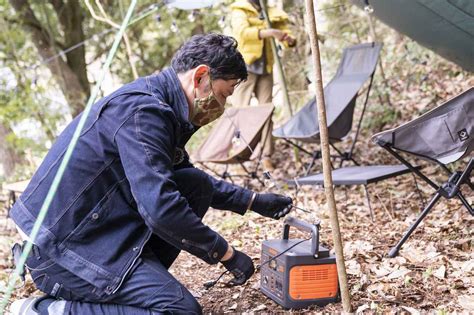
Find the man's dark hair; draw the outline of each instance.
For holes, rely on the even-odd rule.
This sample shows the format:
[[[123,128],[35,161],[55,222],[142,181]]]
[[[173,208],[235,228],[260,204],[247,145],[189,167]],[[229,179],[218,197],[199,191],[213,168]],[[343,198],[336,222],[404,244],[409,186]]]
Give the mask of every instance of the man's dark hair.
[[[202,64],[209,66],[212,80],[221,79],[227,80],[236,79],[240,81],[247,79],[247,72],[245,63],[241,54],[237,49],[237,41],[232,37],[214,33],[195,35],[185,42],[175,54],[171,62],[172,68],[178,73],[182,73],[194,68]]]

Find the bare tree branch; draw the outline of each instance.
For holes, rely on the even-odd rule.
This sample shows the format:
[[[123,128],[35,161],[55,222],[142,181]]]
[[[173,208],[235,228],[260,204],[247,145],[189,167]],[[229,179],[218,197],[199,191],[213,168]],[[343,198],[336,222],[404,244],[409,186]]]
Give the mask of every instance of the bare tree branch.
[[[85,0],[85,3],[93,18],[97,20],[108,24],[118,29],[120,28],[120,25],[112,21],[108,16],[102,6],[99,0],[95,0],[95,2],[98,7],[100,12],[101,12],[102,16],[97,15],[94,9],[90,3],[89,0]],[[129,38],[126,31],[123,36],[129,63],[134,77],[136,80],[139,76],[136,67],[133,61],[133,55],[130,43]]]

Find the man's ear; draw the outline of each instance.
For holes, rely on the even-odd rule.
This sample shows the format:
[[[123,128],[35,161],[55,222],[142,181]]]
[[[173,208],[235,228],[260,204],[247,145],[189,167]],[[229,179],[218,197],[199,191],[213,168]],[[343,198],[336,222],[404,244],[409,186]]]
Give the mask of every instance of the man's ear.
[[[200,65],[195,68],[193,78],[193,85],[196,89],[201,82],[201,81],[205,76],[209,75],[209,67],[206,65]]]

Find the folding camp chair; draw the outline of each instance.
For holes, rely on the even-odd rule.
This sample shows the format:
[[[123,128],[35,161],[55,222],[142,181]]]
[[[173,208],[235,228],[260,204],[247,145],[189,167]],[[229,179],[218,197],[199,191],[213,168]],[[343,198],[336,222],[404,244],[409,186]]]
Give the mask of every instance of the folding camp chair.
[[[353,151],[358,138],[362,120],[364,115],[372,83],[382,44],[378,43],[369,43],[352,46],[345,49],[336,74],[324,89],[330,145],[338,154],[332,157],[340,159],[340,168],[344,161],[352,161],[355,165],[359,165],[353,157]],[[295,141],[310,143],[318,143],[320,135],[316,102],[315,98],[308,103],[286,123],[273,131],[273,137],[282,138],[305,153],[311,155],[312,159],[304,174],[307,175],[313,166],[316,159],[321,157],[320,151],[310,152],[299,145]],[[348,135],[352,128],[354,108],[358,94],[364,84],[370,77],[370,82],[367,90],[362,112],[358,123],[356,132],[349,151],[343,152],[334,145]]]
[[[272,104],[265,104],[257,106],[241,108],[228,108],[210,132],[208,136],[193,155],[193,162],[199,163],[204,167],[224,179],[228,179],[232,182],[235,177],[245,177],[256,179],[263,185],[263,181],[259,177],[257,173],[262,157],[264,144],[260,143],[262,132],[271,132],[270,128],[264,128],[270,119],[274,108]],[[230,164],[240,164],[247,175],[231,174],[228,168]],[[218,173],[205,165],[209,162],[223,164],[226,166],[224,172]],[[244,162],[257,159],[255,167],[251,170],[244,165]]]
[[[334,186],[340,186],[363,185],[371,219],[374,222],[374,213],[371,205],[368,187],[369,184],[376,183],[383,180],[406,174],[412,172],[409,168],[403,165],[374,165],[362,166],[358,165],[356,166],[344,167],[332,170],[332,178]],[[304,185],[319,186],[324,186],[324,173],[317,173],[298,178],[295,178],[286,182],[290,185],[302,186]],[[415,178],[415,185],[419,195],[421,195]],[[417,165],[415,168],[419,168]]]
[[[460,188],[464,183],[474,191],[474,186],[470,181],[470,175],[474,167],[474,159],[472,155],[464,170],[451,172],[447,165],[470,155],[474,148],[474,87],[453,98],[436,108],[409,122],[394,129],[379,133],[373,136],[373,141],[385,149],[402,163],[437,191],[434,196],[402,238],[389,252],[389,257],[395,257],[402,246],[419,224],[435,205],[442,196],[447,199],[458,198],[469,212],[474,215],[473,209],[461,192]],[[400,155],[399,152],[404,152],[435,163],[448,174],[448,180],[440,186],[434,182]]]

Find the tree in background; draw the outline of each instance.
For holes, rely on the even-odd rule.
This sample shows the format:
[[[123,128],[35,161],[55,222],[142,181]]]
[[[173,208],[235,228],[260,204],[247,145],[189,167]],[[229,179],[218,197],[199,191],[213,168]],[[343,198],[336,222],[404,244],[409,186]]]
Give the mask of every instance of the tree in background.
[[[0,20],[2,32],[0,36],[0,70],[8,72],[9,76],[4,76],[0,93],[0,137],[1,147],[0,162],[6,170],[6,176],[12,175],[15,161],[21,161],[25,155],[41,158],[50,144],[68,120],[82,111],[90,92],[90,87],[111,45],[115,32],[114,27],[93,17],[89,8],[82,1],[62,0],[36,1],[30,0],[0,0]],[[135,24],[127,29],[131,54],[126,49],[125,45],[121,45],[110,71],[110,75],[119,83],[129,82],[135,78],[132,68],[132,63],[140,77],[160,70],[168,64],[172,55],[185,39],[193,34],[210,31],[219,31],[218,22],[220,18],[219,9],[204,19],[200,12],[182,11],[161,6],[156,13]],[[110,21],[119,24],[122,20],[129,2],[124,0],[116,1],[88,1],[93,12],[99,15],[102,9]],[[140,1],[140,5],[135,12],[135,16],[142,12],[146,12],[157,1]],[[18,132],[18,126],[25,126],[36,133],[33,137],[24,132]],[[61,52],[73,46],[77,47],[65,53]],[[28,176],[28,172],[22,170],[22,176]],[[85,40],[85,45],[79,45]]]
[[[129,0],[90,0],[86,1],[64,0],[0,0],[0,74],[6,69],[14,78],[15,86],[6,88],[7,82],[0,87],[0,164],[15,165],[6,159],[17,161],[27,154],[40,159],[66,122],[82,110],[90,93],[90,89],[110,47],[116,30],[111,24],[96,18],[101,16],[116,24],[120,24],[129,5]],[[387,83],[382,85],[383,79],[377,68],[365,124],[370,133],[392,126],[395,121],[412,118],[436,104],[440,100],[462,89],[462,84],[449,84],[453,80],[464,80],[469,74],[374,19],[373,25],[378,41],[385,43],[381,58]],[[225,18],[229,12],[228,7],[233,0],[226,0],[213,7],[191,12],[160,6],[156,13],[127,28],[128,48],[121,44],[110,70],[110,75],[117,84],[125,83],[134,79],[135,75],[142,76],[158,71],[169,64],[170,58],[183,41],[193,34],[212,31],[225,32]],[[350,4],[349,0],[342,0],[335,3],[331,1],[318,2],[318,24],[326,26],[320,32],[323,72],[326,82],[335,72],[344,47],[374,40],[366,12]],[[306,71],[310,52],[304,24],[304,1],[300,0],[274,1],[289,13],[293,32],[297,37],[297,48],[290,52],[281,52],[292,104],[301,107],[312,95],[307,90]],[[141,0],[140,5],[135,11],[136,17],[161,1]],[[26,123],[36,134],[34,138],[16,130]],[[386,94],[390,95],[392,106],[383,101]],[[75,45],[79,46],[66,53],[60,52]],[[1,76],[4,81],[9,77]],[[84,41],[86,45],[77,45]],[[8,173],[12,174],[10,165]]]
[[[67,48],[79,43],[85,39],[83,27],[85,13],[79,1],[71,1],[53,0],[47,1],[10,0],[10,3],[18,14],[9,23],[21,25],[28,34],[42,60],[47,60],[57,54],[59,50]],[[70,107],[74,116],[81,112],[84,107],[84,103],[90,92],[85,59],[85,50],[84,45],[64,54],[64,58],[55,58],[46,64],[58,84]]]

